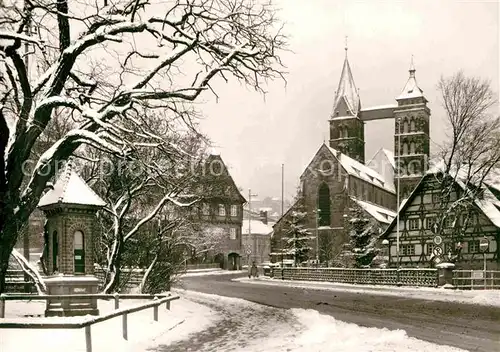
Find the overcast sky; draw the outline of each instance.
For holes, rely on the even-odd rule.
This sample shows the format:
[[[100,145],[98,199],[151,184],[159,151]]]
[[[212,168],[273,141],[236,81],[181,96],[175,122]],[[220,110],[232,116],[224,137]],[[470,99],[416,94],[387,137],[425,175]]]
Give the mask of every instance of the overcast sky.
[[[498,1],[386,1],[283,0],[275,2],[281,9],[281,18],[285,21],[291,52],[281,55],[287,67],[287,85],[279,81],[269,84],[266,98],[234,82],[218,87],[219,103],[207,96],[207,104],[201,106],[205,116],[201,128],[216,144],[221,155],[238,185],[243,188],[246,197],[249,188],[260,196],[281,196],[281,164],[285,163],[285,198],[292,198],[295,194],[298,178],[324,140],[328,141],[328,121],[344,58],[344,37],[348,36],[348,55],[355,82],[360,91],[362,107],[395,103],[394,99],[401,91],[407,81],[411,55],[414,55],[417,81],[430,102],[431,114],[431,140],[439,144],[443,139],[443,113],[435,86],[441,75],[450,75],[461,69],[467,74],[490,79],[494,90],[498,92],[499,80],[499,10]],[[365,151],[367,161],[381,146],[393,150],[393,120],[385,120],[365,124]]]

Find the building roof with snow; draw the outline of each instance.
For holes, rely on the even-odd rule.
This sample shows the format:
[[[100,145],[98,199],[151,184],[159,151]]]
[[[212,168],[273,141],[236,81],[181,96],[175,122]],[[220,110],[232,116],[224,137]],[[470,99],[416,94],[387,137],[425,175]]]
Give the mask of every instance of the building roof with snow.
[[[71,162],[68,162],[63,172],[59,176],[53,188],[46,193],[39,201],[38,207],[42,209],[50,206],[66,204],[69,205],[84,205],[98,207],[104,207],[106,204],[88,185],[73,169]]]
[[[370,215],[376,220],[382,223],[388,224],[392,222],[392,221],[397,215],[395,211],[388,209],[372,203],[357,199],[354,197],[350,197],[352,201],[359,205],[362,209]]]
[[[243,220],[242,229],[242,235],[247,235],[250,233],[249,230],[251,231],[251,234],[264,235],[270,235],[273,231],[273,229],[271,225],[267,225],[263,223],[264,222],[257,220],[253,220],[245,219]]]
[[[337,90],[336,91],[334,102],[334,113],[332,114],[335,119],[335,112],[341,104],[346,104],[349,112],[352,116],[356,116],[361,108],[361,104],[359,95],[353,77],[349,63],[347,55],[347,47],[346,50],[346,54]]]
[[[396,193],[395,192],[394,180],[392,178],[386,179],[376,171],[365,165],[355,160],[331,147],[327,146],[328,149],[331,153],[339,162],[349,175],[362,179],[380,188],[382,188],[392,193]]]
[[[474,204],[491,222],[496,227],[500,228],[500,191],[494,189],[485,182],[483,182],[481,186],[482,192],[481,197],[474,197]],[[424,184],[429,180],[434,178],[438,169],[434,169],[428,171],[420,181],[408,198],[403,200],[400,206],[399,211],[401,216],[412,203],[416,196],[422,192]],[[396,224],[397,218],[395,217],[384,232],[383,236],[389,235]],[[465,183],[458,176],[455,180],[455,182],[460,188],[465,189]]]
[[[425,98],[423,94],[423,90],[418,86],[415,75],[415,70],[416,72],[414,65],[412,60],[412,62],[409,71],[410,75],[408,80],[400,95],[395,99],[398,100],[418,98]]]

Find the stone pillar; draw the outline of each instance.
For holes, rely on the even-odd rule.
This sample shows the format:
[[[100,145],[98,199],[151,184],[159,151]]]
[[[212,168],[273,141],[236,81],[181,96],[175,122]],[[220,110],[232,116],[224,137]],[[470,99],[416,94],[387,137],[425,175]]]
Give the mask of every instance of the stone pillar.
[[[443,263],[437,264],[436,267],[438,270],[438,286],[442,288],[448,289],[452,289],[454,288],[453,283],[453,270],[456,264],[444,262]]]

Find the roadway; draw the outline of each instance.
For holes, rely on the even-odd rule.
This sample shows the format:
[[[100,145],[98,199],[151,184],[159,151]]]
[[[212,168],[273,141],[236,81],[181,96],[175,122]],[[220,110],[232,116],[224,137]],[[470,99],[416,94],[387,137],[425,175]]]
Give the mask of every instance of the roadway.
[[[410,336],[438,344],[448,345],[471,351],[500,352],[500,308],[449,302],[442,302],[400,297],[393,297],[363,293],[335,292],[316,289],[309,289],[262,285],[235,281],[230,279],[245,276],[240,273],[232,275],[186,277],[176,286],[186,289],[211,294],[240,298],[260,304],[284,309],[295,308],[313,309],[325,314],[332,315],[335,319],[367,327],[386,328],[392,330],[403,329]]]

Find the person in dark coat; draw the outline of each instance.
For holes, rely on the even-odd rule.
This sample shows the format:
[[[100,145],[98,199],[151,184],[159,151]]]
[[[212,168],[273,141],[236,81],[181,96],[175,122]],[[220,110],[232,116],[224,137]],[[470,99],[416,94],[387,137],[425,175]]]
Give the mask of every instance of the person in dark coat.
[[[253,262],[250,270],[249,277],[249,278],[252,277],[258,277],[258,270],[256,265],[255,262]]]

